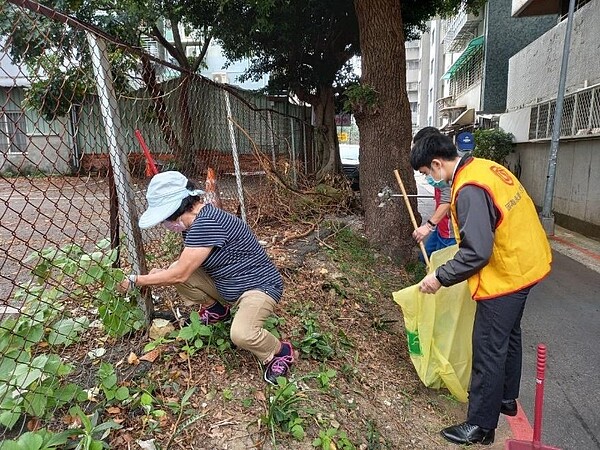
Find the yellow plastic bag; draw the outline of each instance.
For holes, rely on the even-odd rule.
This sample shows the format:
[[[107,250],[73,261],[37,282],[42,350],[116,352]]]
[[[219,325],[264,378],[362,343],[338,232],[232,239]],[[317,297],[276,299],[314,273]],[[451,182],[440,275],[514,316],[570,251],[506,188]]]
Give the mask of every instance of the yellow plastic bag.
[[[466,281],[447,288],[443,287],[435,294],[424,294],[420,292],[417,284],[393,293],[394,301],[399,304],[403,312],[410,356],[419,377],[426,386],[434,388],[446,387],[457,400],[466,402],[472,362],[472,333],[476,304],[472,299]],[[456,245],[434,252],[431,257],[431,270],[433,270],[453,257],[459,247]]]

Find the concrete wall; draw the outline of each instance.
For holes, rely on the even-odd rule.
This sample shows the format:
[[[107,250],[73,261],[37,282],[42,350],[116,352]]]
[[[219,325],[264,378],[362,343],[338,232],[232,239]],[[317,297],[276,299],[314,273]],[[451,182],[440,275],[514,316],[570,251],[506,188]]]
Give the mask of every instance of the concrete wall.
[[[553,210],[557,224],[564,227],[592,237],[600,238],[600,184],[597,177],[600,172],[600,137],[596,138],[577,138],[561,141],[558,153],[553,205]],[[516,154],[511,155],[510,168],[519,174],[521,181],[529,193],[536,205],[541,207],[543,203],[548,166],[550,140],[542,142],[517,144]]]
[[[515,18],[511,16],[512,0],[496,0],[487,2],[485,10],[485,41],[484,72],[481,99],[481,112],[486,113],[500,113],[505,111],[507,86],[509,70],[509,58],[528,44],[533,41],[556,24],[556,16],[546,16]],[[528,64],[528,69],[535,66]]]
[[[64,136],[53,135],[49,136],[34,135],[29,137],[25,153],[5,155],[0,159],[0,173],[5,174],[36,174],[41,173],[59,175],[57,174],[67,175],[72,173],[69,148],[65,145]]]
[[[566,19],[561,23],[533,42],[511,58],[509,62],[509,83],[507,93],[507,110],[515,109],[545,100],[556,98],[558,88],[563,46],[566,27]],[[574,17],[567,76],[566,89],[567,93],[600,82],[600,40],[598,34],[600,19],[600,0],[593,0],[575,12]]]
[[[481,83],[476,83],[467,90],[462,92],[460,96],[456,97],[455,101],[456,105],[461,105],[467,108],[473,108],[478,111],[481,99]]]

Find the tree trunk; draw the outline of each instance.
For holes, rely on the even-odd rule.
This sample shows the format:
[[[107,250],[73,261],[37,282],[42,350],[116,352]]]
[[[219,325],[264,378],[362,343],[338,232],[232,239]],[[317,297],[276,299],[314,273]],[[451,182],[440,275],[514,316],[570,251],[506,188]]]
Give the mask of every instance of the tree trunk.
[[[315,171],[317,180],[321,180],[328,175],[333,175],[339,173],[341,165],[338,149],[337,132],[335,122],[334,90],[332,86],[322,85],[317,89],[317,93],[312,99],[315,123],[316,159]]]
[[[142,77],[152,97],[152,101],[160,129],[163,133],[164,140],[174,154],[180,161],[184,161],[185,155],[176,134],[171,125],[168,115],[166,105],[163,98],[164,94],[156,79],[156,74],[155,70],[147,56],[142,55]]]
[[[361,85],[366,89],[372,88],[376,93],[376,102],[367,102],[355,115],[360,133],[360,181],[361,197],[365,213],[365,230],[368,240],[385,254],[399,261],[406,262],[416,259],[415,244],[411,235],[413,229],[409,214],[402,198],[394,197],[382,207],[378,207],[380,200],[377,195],[383,187],[389,187],[395,192],[400,193],[393,171],[397,168],[409,194],[416,194],[416,185],[409,161],[410,146],[412,138],[411,114],[406,89],[406,69],[403,27],[400,0],[355,0],[355,8],[359,24],[362,68]],[[416,200],[410,201],[416,214]]]
[[[190,107],[189,102],[191,79],[190,74],[184,73],[181,76],[181,86],[179,90],[179,117],[181,120],[181,140],[180,144],[184,157],[182,167],[188,168],[184,173],[191,178],[197,178],[200,174],[200,169],[201,165],[198,159],[198,149],[195,144],[192,119],[190,113]]]

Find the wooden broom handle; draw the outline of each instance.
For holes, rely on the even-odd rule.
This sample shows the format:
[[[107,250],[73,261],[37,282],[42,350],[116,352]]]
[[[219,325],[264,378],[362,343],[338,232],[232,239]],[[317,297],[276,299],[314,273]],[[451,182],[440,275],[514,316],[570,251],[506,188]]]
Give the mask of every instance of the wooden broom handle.
[[[413,210],[405,189],[404,185],[397,169],[395,169],[394,173],[401,191],[406,205],[415,231],[418,227],[417,221],[416,221]],[[430,263],[429,259],[426,252],[423,241],[420,241],[419,245],[427,267],[429,267]]]

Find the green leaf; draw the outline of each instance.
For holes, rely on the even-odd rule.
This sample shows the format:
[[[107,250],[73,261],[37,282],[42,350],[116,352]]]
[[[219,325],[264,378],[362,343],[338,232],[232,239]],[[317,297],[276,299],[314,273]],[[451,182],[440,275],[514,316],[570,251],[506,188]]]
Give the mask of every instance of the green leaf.
[[[21,415],[22,410],[20,406],[17,406],[9,411],[0,411],[0,424],[10,430],[16,423],[19,419]]]
[[[141,395],[140,400],[140,404],[143,406],[148,406],[152,405],[153,401],[153,397],[149,394],[145,392]]]
[[[43,417],[46,411],[46,408],[48,404],[48,397],[45,393],[37,392],[33,392],[26,396],[27,400],[26,403],[27,405],[26,412],[36,417]]]
[[[108,421],[103,423],[95,427],[94,430],[95,433],[99,433],[103,432],[107,430],[115,429],[119,429],[123,427],[122,426],[111,420]]]
[[[103,441],[95,440],[91,442],[91,443],[89,446],[89,450],[101,450],[106,447],[104,447],[104,443]]]
[[[180,339],[186,340],[190,340],[194,338],[195,337],[195,333],[191,326],[186,326],[182,328],[181,329],[178,335]]]
[[[188,401],[191,396],[195,393],[196,389],[196,387],[192,387],[194,388],[189,388],[185,393],[181,400],[181,405],[185,406],[186,405],[188,404]]]
[[[65,403],[69,402],[79,395],[82,390],[76,383],[70,383],[65,386],[57,388],[54,393],[56,400],[60,403]]]
[[[122,401],[128,398],[129,396],[129,391],[127,387],[121,386],[123,387],[118,388],[115,394],[115,398],[120,401]]]
[[[85,317],[80,317],[76,319],[66,318],[68,319],[62,319],[53,324],[47,340],[50,345],[63,345],[67,346],[79,340],[79,334],[89,326],[89,320]]]

